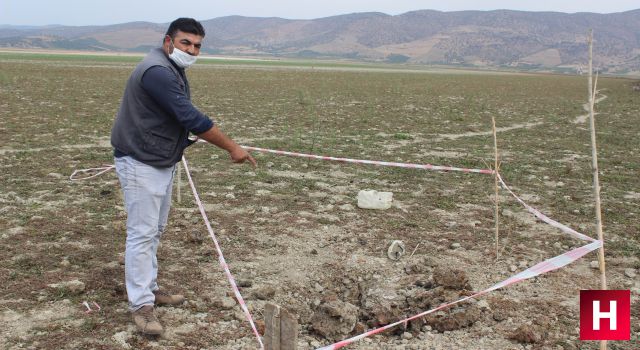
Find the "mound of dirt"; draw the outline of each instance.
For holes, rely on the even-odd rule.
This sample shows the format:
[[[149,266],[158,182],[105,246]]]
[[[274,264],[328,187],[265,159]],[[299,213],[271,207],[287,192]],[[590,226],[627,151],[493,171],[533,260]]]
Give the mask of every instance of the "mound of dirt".
[[[311,322],[314,330],[321,335],[327,338],[336,340],[347,335],[354,330],[357,320],[358,308],[351,304],[336,300],[334,301],[326,302],[320,305],[313,314]]]
[[[443,268],[444,267],[439,267],[435,269],[433,276],[434,281],[437,285],[442,286],[446,288],[457,290],[470,290],[471,288],[468,278],[463,270]]]
[[[442,332],[447,331],[451,331],[472,326],[476,322],[480,319],[481,313],[480,309],[474,305],[469,305],[471,306],[457,308],[446,312],[437,312],[426,317],[426,323],[430,325],[432,328]]]
[[[521,343],[539,343],[542,339],[542,337],[539,330],[534,327],[530,325],[522,325],[516,329],[510,338],[517,341]]]

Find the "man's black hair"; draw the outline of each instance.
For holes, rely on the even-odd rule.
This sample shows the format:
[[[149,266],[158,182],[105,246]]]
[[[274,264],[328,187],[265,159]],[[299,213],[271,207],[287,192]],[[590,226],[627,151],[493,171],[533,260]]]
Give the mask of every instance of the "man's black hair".
[[[171,23],[165,35],[169,35],[172,39],[178,31],[198,35],[204,37],[205,35],[205,31],[201,23],[196,20],[192,18],[178,18]]]

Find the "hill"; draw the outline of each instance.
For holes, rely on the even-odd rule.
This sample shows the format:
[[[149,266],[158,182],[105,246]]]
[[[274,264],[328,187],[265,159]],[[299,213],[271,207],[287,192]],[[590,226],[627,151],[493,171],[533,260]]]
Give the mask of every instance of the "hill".
[[[615,73],[639,72],[640,66],[640,10],[608,14],[583,13],[529,12],[504,10],[443,12],[430,10],[418,10],[394,16],[381,13],[356,13],[309,20],[228,16],[202,21],[207,33],[203,51],[210,54],[255,55],[314,58],[330,58],[399,63],[528,68],[552,68],[558,70],[579,70],[586,62],[586,37],[589,29],[594,29],[594,53],[596,65],[604,72]],[[107,26],[56,26],[34,27],[0,26],[0,47],[62,49],[110,51],[146,51],[160,43],[167,24],[134,22]]]

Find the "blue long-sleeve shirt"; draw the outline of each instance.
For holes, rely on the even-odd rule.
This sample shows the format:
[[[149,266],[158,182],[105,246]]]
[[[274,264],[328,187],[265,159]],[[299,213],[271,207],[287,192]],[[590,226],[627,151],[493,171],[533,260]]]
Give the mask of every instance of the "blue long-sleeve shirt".
[[[153,66],[146,71],[142,78],[142,87],[165,111],[174,116],[183,127],[194,134],[200,134],[210,129],[214,125],[213,121],[194,106],[180,84],[173,72],[167,68],[162,66]],[[118,149],[114,149],[114,157],[121,157],[127,155]],[[183,80],[187,81],[183,70],[178,67],[178,71],[183,75]]]
[[[161,66],[155,66],[148,69],[144,74],[142,80],[142,86],[163,109],[174,116],[184,128],[195,134],[200,134],[210,129],[213,125],[212,120],[193,106],[189,98],[183,90],[175,76],[169,69]]]

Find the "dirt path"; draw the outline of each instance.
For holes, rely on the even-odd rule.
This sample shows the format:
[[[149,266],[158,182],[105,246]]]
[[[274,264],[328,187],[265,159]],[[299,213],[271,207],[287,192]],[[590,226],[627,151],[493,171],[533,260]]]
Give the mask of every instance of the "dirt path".
[[[573,122],[573,123],[578,124],[582,124],[586,123],[589,117],[589,113],[585,115],[581,115],[577,117],[576,118]],[[605,100],[609,96],[603,95],[598,98],[597,97],[593,104],[597,104]],[[588,102],[582,105],[585,112],[589,112],[589,104]],[[595,115],[599,114],[594,112],[594,116]]]
[[[467,137],[482,136],[489,136],[493,134],[492,131],[484,131],[482,132],[470,132],[459,134],[442,134],[435,140],[437,141],[450,140],[454,140]],[[531,122],[525,123],[511,125],[511,126],[495,128],[498,133],[503,132],[519,129],[526,128],[530,128],[544,124],[542,122]]]

